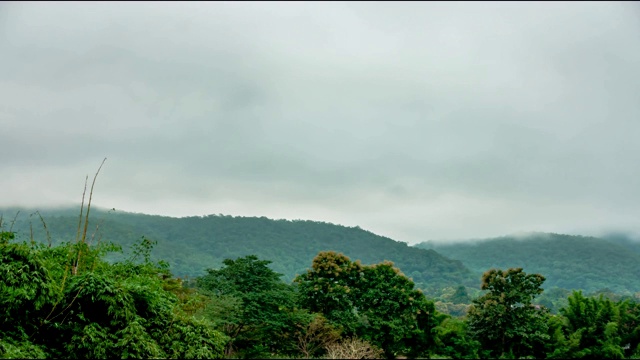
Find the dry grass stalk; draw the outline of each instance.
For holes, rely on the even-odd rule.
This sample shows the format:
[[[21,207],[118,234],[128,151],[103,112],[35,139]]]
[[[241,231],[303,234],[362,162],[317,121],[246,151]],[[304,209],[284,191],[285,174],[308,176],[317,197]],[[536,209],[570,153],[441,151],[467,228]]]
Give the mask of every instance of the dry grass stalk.
[[[100,171],[106,160],[106,158],[104,158],[94,177],[90,191],[89,199],[87,205],[87,210],[85,216],[84,227],[81,240],[79,241],[83,244],[87,243],[86,242],[86,236],[88,228],[89,217],[93,191],[97,177]],[[84,204],[84,200],[86,192],[86,188],[88,175],[85,180],[85,187],[83,193],[81,208],[79,219],[79,224],[77,236],[76,243],[78,242],[80,227],[81,227],[82,215]],[[78,248],[78,253],[75,264],[73,268],[73,274],[76,275],[79,267],[82,253],[81,248]]]

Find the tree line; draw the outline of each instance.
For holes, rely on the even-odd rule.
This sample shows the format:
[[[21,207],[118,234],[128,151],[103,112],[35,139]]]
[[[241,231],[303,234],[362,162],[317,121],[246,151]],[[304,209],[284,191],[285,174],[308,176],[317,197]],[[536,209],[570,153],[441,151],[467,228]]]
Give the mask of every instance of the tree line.
[[[54,245],[36,242],[15,242],[14,233],[5,231],[0,233],[0,354],[4,358],[266,358],[270,357],[343,358],[449,357],[454,358],[627,358],[640,356],[640,305],[630,300],[613,301],[603,296],[589,297],[575,291],[567,298],[567,304],[556,315],[532,301],[543,292],[544,275],[526,273],[520,268],[486,271],[482,277],[482,294],[474,299],[465,315],[456,317],[437,311],[432,300],[416,287],[413,281],[388,261],[367,266],[335,251],[319,251],[306,271],[288,283],[269,266],[270,262],[253,255],[224,260],[224,264],[193,280],[174,278],[166,262],[153,260],[151,254],[154,242],[142,237],[120,261],[109,262],[104,259],[108,253],[122,251],[119,246],[105,242],[91,245],[88,240]],[[466,297],[463,286],[455,296]]]
[[[463,284],[468,287],[477,287],[477,279],[480,274],[474,274],[459,261],[449,259],[434,251],[416,248],[395,240],[374,234],[359,228],[306,220],[276,220],[263,217],[247,217],[218,215],[196,216],[180,218],[103,210],[92,207],[89,221],[93,224],[88,232],[97,239],[108,240],[121,245],[126,252],[141,235],[157,241],[151,259],[168,261],[174,275],[182,277],[197,277],[206,274],[206,268],[219,268],[227,257],[232,259],[258,253],[262,258],[271,260],[270,267],[277,272],[283,274],[283,280],[289,282],[307,269],[317,253],[326,250],[333,250],[359,259],[365,263],[378,263],[386,259],[394,261],[424,291],[435,297],[442,288]],[[76,209],[44,209],[41,215],[46,219],[47,229],[39,225],[36,209],[0,209],[0,213],[17,214],[12,224],[19,240],[44,239],[50,236],[53,244],[75,238],[78,218]],[[110,260],[122,260],[122,254],[109,254]]]

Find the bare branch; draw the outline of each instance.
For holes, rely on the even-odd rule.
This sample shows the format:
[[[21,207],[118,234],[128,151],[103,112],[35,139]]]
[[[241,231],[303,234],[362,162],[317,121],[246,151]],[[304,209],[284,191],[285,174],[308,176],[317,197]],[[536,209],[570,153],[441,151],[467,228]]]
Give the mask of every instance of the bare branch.
[[[18,210],[11,223],[11,225],[9,229],[9,232],[12,232],[13,227],[15,223],[20,212],[19,210]]]
[[[91,188],[90,193],[89,200],[87,206],[87,210],[85,218],[84,230],[83,233],[82,242],[84,243],[86,239],[86,235],[88,227],[88,222],[91,204],[93,191],[97,177],[102,167],[107,159],[108,158],[104,158],[94,177]]]

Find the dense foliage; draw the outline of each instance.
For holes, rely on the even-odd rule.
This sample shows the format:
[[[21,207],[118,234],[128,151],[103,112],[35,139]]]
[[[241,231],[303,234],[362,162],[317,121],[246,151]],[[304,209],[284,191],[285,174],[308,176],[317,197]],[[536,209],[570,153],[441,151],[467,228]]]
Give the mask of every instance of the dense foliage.
[[[516,357],[532,356],[539,358],[544,356],[544,344],[549,338],[547,332],[546,309],[532,305],[533,298],[544,291],[541,286],[546,279],[538,274],[525,274],[521,268],[513,268],[505,271],[496,269],[489,270],[482,276],[482,290],[488,290],[486,294],[474,300],[468,315],[469,328],[474,337],[479,340],[482,347],[490,357],[495,358],[507,356]]]
[[[0,232],[0,308],[2,312],[0,319],[0,356],[10,358],[45,357],[68,358],[220,358],[226,337],[203,322],[187,315],[181,306],[178,296],[167,289],[171,285],[169,273],[165,265],[149,262],[148,250],[151,243],[145,239],[138,243],[136,255],[142,255],[143,261],[133,257],[126,261],[110,264],[101,259],[106,251],[116,249],[105,245],[93,248],[82,242],[66,243],[50,247],[36,243],[14,243],[12,232]]]
[[[334,252],[321,252],[313,260],[312,268],[295,280],[298,285],[303,306],[311,310],[322,314],[330,321],[337,325],[346,335],[359,337],[382,349],[388,358],[401,353],[416,356],[426,354],[432,346],[432,333],[439,320],[432,301],[427,300],[423,293],[414,288],[414,283],[389,262],[368,266],[352,261],[344,255]]]
[[[438,298],[429,297],[391,261],[364,263],[337,251],[319,251],[303,271],[291,281],[273,269],[273,262],[251,254],[226,258],[219,265],[211,264],[201,276],[191,280],[173,277],[169,264],[153,255],[156,243],[144,237],[128,242],[128,252],[123,252],[120,246],[81,233],[76,219],[75,242],[47,241],[46,232],[52,233],[57,225],[48,225],[40,242],[29,228],[27,241],[21,241],[12,228],[0,222],[0,358],[271,358],[275,357],[314,358],[442,357],[459,358],[640,358],[640,306],[632,296],[622,297],[605,288],[593,296],[553,287],[548,293],[542,289],[546,277],[536,273],[524,273],[523,268],[489,269],[481,278],[480,289],[459,285],[441,287]],[[438,311],[442,306],[453,310],[454,316]],[[435,288],[444,283],[435,281],[425,286]],[[558,309],[557,313],[550,313],[547,303]]]
[[[294,356],[296,347],[291,331],[297,323],[310,323],[312,319],[308,312],[296,310],[294,289],[280,280],[281,274],[277,274],[267,266],[271,262],[260,260],[256,256],[252,255],[235,260],[225,259],[222,269],[209,269],[207,275],[197,279],[197,286],[211,298],[204,312],[205,316],[230,337],[226,347],[226,355],[237,353],[244,356],[261,356],[272,353],[290,353]]]

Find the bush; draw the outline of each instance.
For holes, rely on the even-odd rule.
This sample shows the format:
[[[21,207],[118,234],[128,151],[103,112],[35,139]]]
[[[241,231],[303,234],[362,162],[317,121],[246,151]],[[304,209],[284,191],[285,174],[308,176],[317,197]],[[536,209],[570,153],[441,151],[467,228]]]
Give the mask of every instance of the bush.
[[[331,359],[378,359],[383,358],[383,351],[363,340],[354,337],[339,343],[334,343],[327,346],[326,349],[327,353],[326,358]]]

